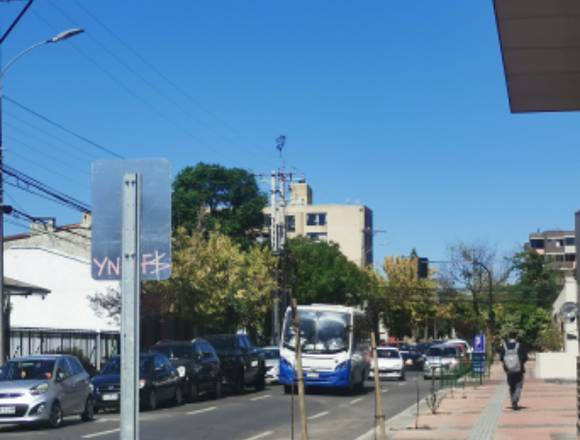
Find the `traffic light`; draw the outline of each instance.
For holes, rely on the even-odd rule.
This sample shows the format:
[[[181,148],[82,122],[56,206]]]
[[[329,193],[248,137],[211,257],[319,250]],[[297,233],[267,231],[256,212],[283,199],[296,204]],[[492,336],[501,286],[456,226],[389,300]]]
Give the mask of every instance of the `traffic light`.
[[[429,258],[419,257],[417,260],[417,275],[418,279],[427,279],[429,275]]]
[[[0,205],[1,207],[1,209],[4,214],[8,214],[8,215],[12,213],[13,211],[13,210],[12,206],[8,205]]]

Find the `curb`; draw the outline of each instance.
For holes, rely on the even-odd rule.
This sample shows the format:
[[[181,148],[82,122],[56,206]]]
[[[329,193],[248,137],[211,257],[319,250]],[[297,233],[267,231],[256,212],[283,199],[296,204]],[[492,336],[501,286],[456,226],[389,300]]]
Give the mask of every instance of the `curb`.
[[[385,421],[386,429],[387,431],[400,430],[407,428],[411,422],[415,421],[417,404],[414,403],[407,408]],[[374,427],[354,440],[375,440],[377,437],[379,432],[378,427]],[[427,403],[427,396],[419,401],[419,413],[428,408]],[[439,398],[445,398],[449,390],[450,389],[438,390]]]

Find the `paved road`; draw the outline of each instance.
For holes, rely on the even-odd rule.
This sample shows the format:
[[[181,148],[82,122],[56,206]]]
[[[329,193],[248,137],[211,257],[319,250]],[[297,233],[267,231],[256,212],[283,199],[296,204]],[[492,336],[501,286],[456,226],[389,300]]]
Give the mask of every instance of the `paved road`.
[[[205,400],[192,404],[141,413],[141,440],[179,440],[183,439],[210,440],[224,439],[239,440],[272,440],[291,439],[291,396],[284,395],[281,386],[271,385],[261,392],[249,392],[240,396],[230,396],[217,400]],[[324,391],[308,391],[306,398],[309,432],[311,440],[320,439],[353,440],[372,428],[374,421],[374,397],[372,383],[368,382],[363,393],[353,395]],[[0,439],[5,440],[113,440],[118,438],[119,417],[117,413],[99,414],[96,421],[89,423],[81,423],[78,417],[67,419],[64,426],[56,431],[39,428],[4,426],[0,428]],[[406,382],[382,382],[385,412],[388,419],[416,402],[417,384],[422,398],[428,390],[430,383],[415,373],[408,373]],[[299,420],[296,412],[295,421],[295,438],[299,438]],[[295,398],[295,408],[299,407]]]

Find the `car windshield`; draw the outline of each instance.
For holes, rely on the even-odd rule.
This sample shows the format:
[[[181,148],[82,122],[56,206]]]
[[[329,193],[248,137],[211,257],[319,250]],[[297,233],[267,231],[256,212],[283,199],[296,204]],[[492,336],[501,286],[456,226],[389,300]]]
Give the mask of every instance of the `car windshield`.
[[[193,359],[193,350],[191,345],[158,345],[152,347],[151,350],[161,353],[165,355],[169,358],[178,358]]]
[[[377,353],[378,358],[385,358],[396,359],[400,358],[400,355],[398,351],[394,350],[383,350],[379,349],[378,348]]]
[[[348,329],[350,321],[350,315],[347,313],[327,311],[317,311],[301,310],[299,314],[300,324],[300,338],[304,353],[326,354],[335,353],[348,350],[349,346],[349,334]],[[283,342],[285,347],[294,350],[296,342],[296,338],[294,334],[294,330],[291,324],[292,316],[290,310],[286,316],[286,322],[284,338]]]
[[[264,349],[263,351],[265,359],[278,359],[280,358],[280,354],[279,349]]]
[[[236,339],[235,335],[215,335],[204,338],[214,347],[215,350],[234,350],[236,347]]]
[[[106,364],[101,373],[103,375],[113,375],[120,374],[121,364],[120,357],[112,357]],[[140,374],[143,375],[149,370],[151,369],[152,361],[152,357],[141,357],[139,362],[140,366]]]
[[[55,361],[53,360],[24,360],[20,361],[9,361],[4,365],[0,371],[0,381],[29,380],[47,380],[52,378]]]
[[[443,356],[444,350],[443,348],[439,347],[430,347],[427,352],[427,356],[435,357],[439,357]]]

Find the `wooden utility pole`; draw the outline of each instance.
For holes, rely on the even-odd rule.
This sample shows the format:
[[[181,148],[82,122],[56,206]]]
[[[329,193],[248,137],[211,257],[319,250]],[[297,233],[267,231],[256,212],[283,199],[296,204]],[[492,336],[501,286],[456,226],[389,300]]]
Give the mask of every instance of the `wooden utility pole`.
[[[301,432],[301,440],[308,440],[307,423],[305,405],[305,395],[302,364],[301,340],[299,319],[296,299],[292,298],[292,304],[294,334],[296,339],[295,346],[296,362],[297,380],[298,386],[299,408]]]
[[[386,434],[385,421],[385,417],[384,413],[380,381],[378,363],[377,346],[374,332],[371,332],[371,344],[373,359],[374,382],[375,388],[375,417],[379,424],[379,440],[387,440]]]

